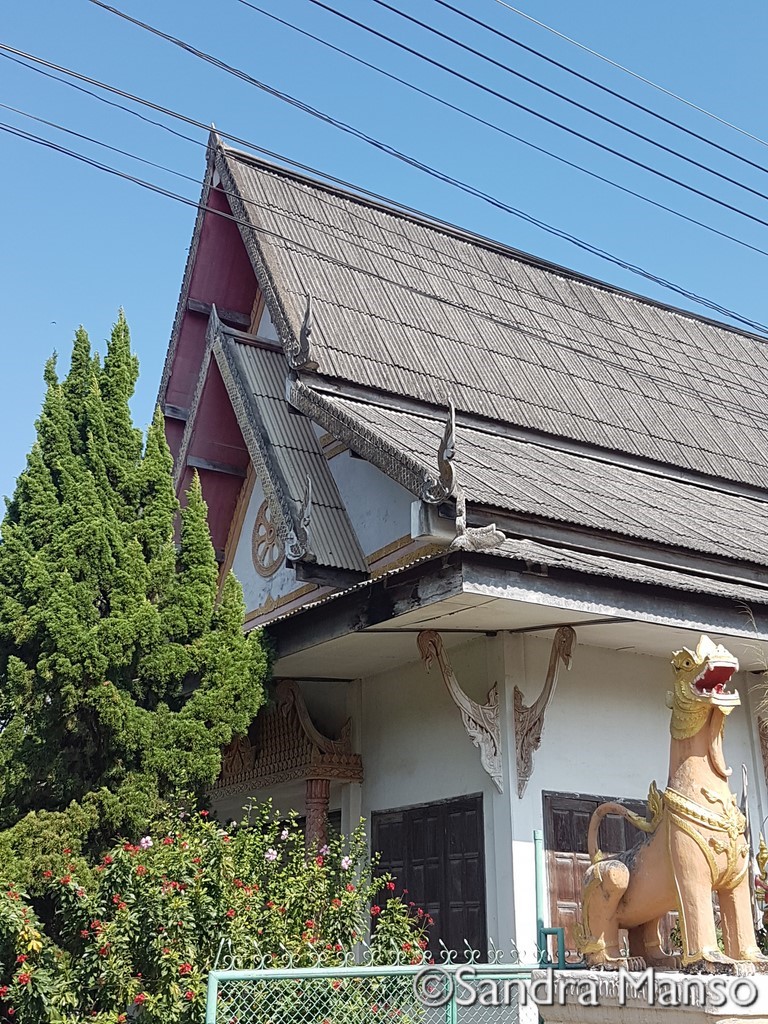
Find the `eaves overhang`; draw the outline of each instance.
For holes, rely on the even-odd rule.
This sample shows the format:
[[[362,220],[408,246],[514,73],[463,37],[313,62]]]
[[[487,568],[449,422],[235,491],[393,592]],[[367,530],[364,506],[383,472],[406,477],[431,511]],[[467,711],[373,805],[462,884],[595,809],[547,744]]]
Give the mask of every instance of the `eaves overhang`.
[[[665,656],[672,647],[694,643],[702,632],[727,640],[746,670],[762,671],[768,662],[768,587],[735,585],[661,569],[556,549],[548,554],[544,545],[506,541],[503,554],[458,552],[422,560],[397,572],[329,596],[271,622],[266,628],[276,652],[275,672],[284,677],[337,679],[367,677],[416,659],[415,635],[425,628],[440,630],[449,645],[468,641],[474,636],[507,632],[546,634],[567,623],[576,629],[579,643]]]

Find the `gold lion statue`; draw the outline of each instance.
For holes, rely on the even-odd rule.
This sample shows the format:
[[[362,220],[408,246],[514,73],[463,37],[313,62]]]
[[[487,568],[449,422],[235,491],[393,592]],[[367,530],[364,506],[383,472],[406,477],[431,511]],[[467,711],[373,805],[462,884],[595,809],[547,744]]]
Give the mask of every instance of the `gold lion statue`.
[[[737,691],[727,689],[730,679],[739,667],[736,657],[703,635],[695,652],[685,649],[673,654],[674,689],[667,697],[671,709],[669,779],[663,793],[652,782],[648,799],[648,816],[645,820],[618,803],[604,803],[593,813],[588,832],[588,849],[592,862],[586,873],[582,898],[582,925],[577,931],[577,946],[589,967],[607,969],[678,968],[691,973],[747,974],[768,969],[768,961],[756,944],[750,888],[750,849],[745,837],[746,820],[729,788],[730,769],[724,763],[723,734],[726,718],[741,702]],[[604,855],[597,846],[600,821],[608,814],[620,814],[647,834],[631,850],[618,855]],[[666,913],[678,911],[682,946],[682,958],[672,956],[663,950],[659,926]],[[712,898],[713,890],[719,897],[724,953],[719,948]],[[629,938],[628,957],[620,948],[620,929],[627,929]]]

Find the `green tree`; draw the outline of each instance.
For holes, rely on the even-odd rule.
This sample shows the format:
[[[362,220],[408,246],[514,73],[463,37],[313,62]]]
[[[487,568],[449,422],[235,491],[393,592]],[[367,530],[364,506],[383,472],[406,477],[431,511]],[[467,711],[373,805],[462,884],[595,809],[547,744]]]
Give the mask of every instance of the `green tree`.
[[[218,776],[221,746],[247,729],[263,701],[267,659],[258,634],[243,634],[243,594],[232,576],[221,587],[199,482],[196,477],[181,511],[171,481],[172,462],[158,411],[143,443],[128,408],[139,371],[121,311],[101,366],[82,327],[76,334],[69,374],[59,381],[53,359],[45,367],[46,392],[34,444],[2,523],[0,570],[0,831],[0,858],[29,865],[70,843],[73,855],[90,852],[117,834],[142,830],[166,801],[184,794],[200,795]]]

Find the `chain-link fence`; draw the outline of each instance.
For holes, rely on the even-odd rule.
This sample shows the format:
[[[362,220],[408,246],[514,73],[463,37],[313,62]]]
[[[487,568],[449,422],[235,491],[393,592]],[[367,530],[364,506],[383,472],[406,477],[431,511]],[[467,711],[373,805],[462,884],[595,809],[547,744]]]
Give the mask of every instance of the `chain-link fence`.
[[[528,987],[533,967],[520,964],[449,963],[388,966],[360,966],[242,970],[213,970],[209,980],[206,1024],[382,1024],[535,1024],[539,1016]]]

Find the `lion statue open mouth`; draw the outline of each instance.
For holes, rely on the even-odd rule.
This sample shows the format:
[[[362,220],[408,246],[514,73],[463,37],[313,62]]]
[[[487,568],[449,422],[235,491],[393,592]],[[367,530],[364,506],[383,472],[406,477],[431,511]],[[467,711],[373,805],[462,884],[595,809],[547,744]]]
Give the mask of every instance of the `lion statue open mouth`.
[[[582,925],[577,935],[578,947],[590,967],[607,969],[681,966],[686,971],[737,974],[768,970],[768,959],[760,952],[755,939],[749,875],[749,847],[745,838],[746,820],[728,786],[730,772],[723,755],[723,732],[726,718],[740,703],[739,693],[728,686],[739,667],[738,660],[723,647],[702,635],[695,652],[684,648],[673,655],[674,688],[668,695],[671,740],[668,785],[662,793],[652,782],[648,798],[648,817],[644,820],[618,803],[603,804],[593,813],[588,832],[588,848],[593,864],[586,872],[582,903]],[[626,854],[606,856],[598,848],[599,825],[607,814],[620,814],[647,835]],[[681,960],[663,951],[659,926],[666,912],[678,910],[683,950]],[[725,952],[719,950],[711,892],[718,892]],[[629,930],[629,958],[620,951],[619,930]]]

